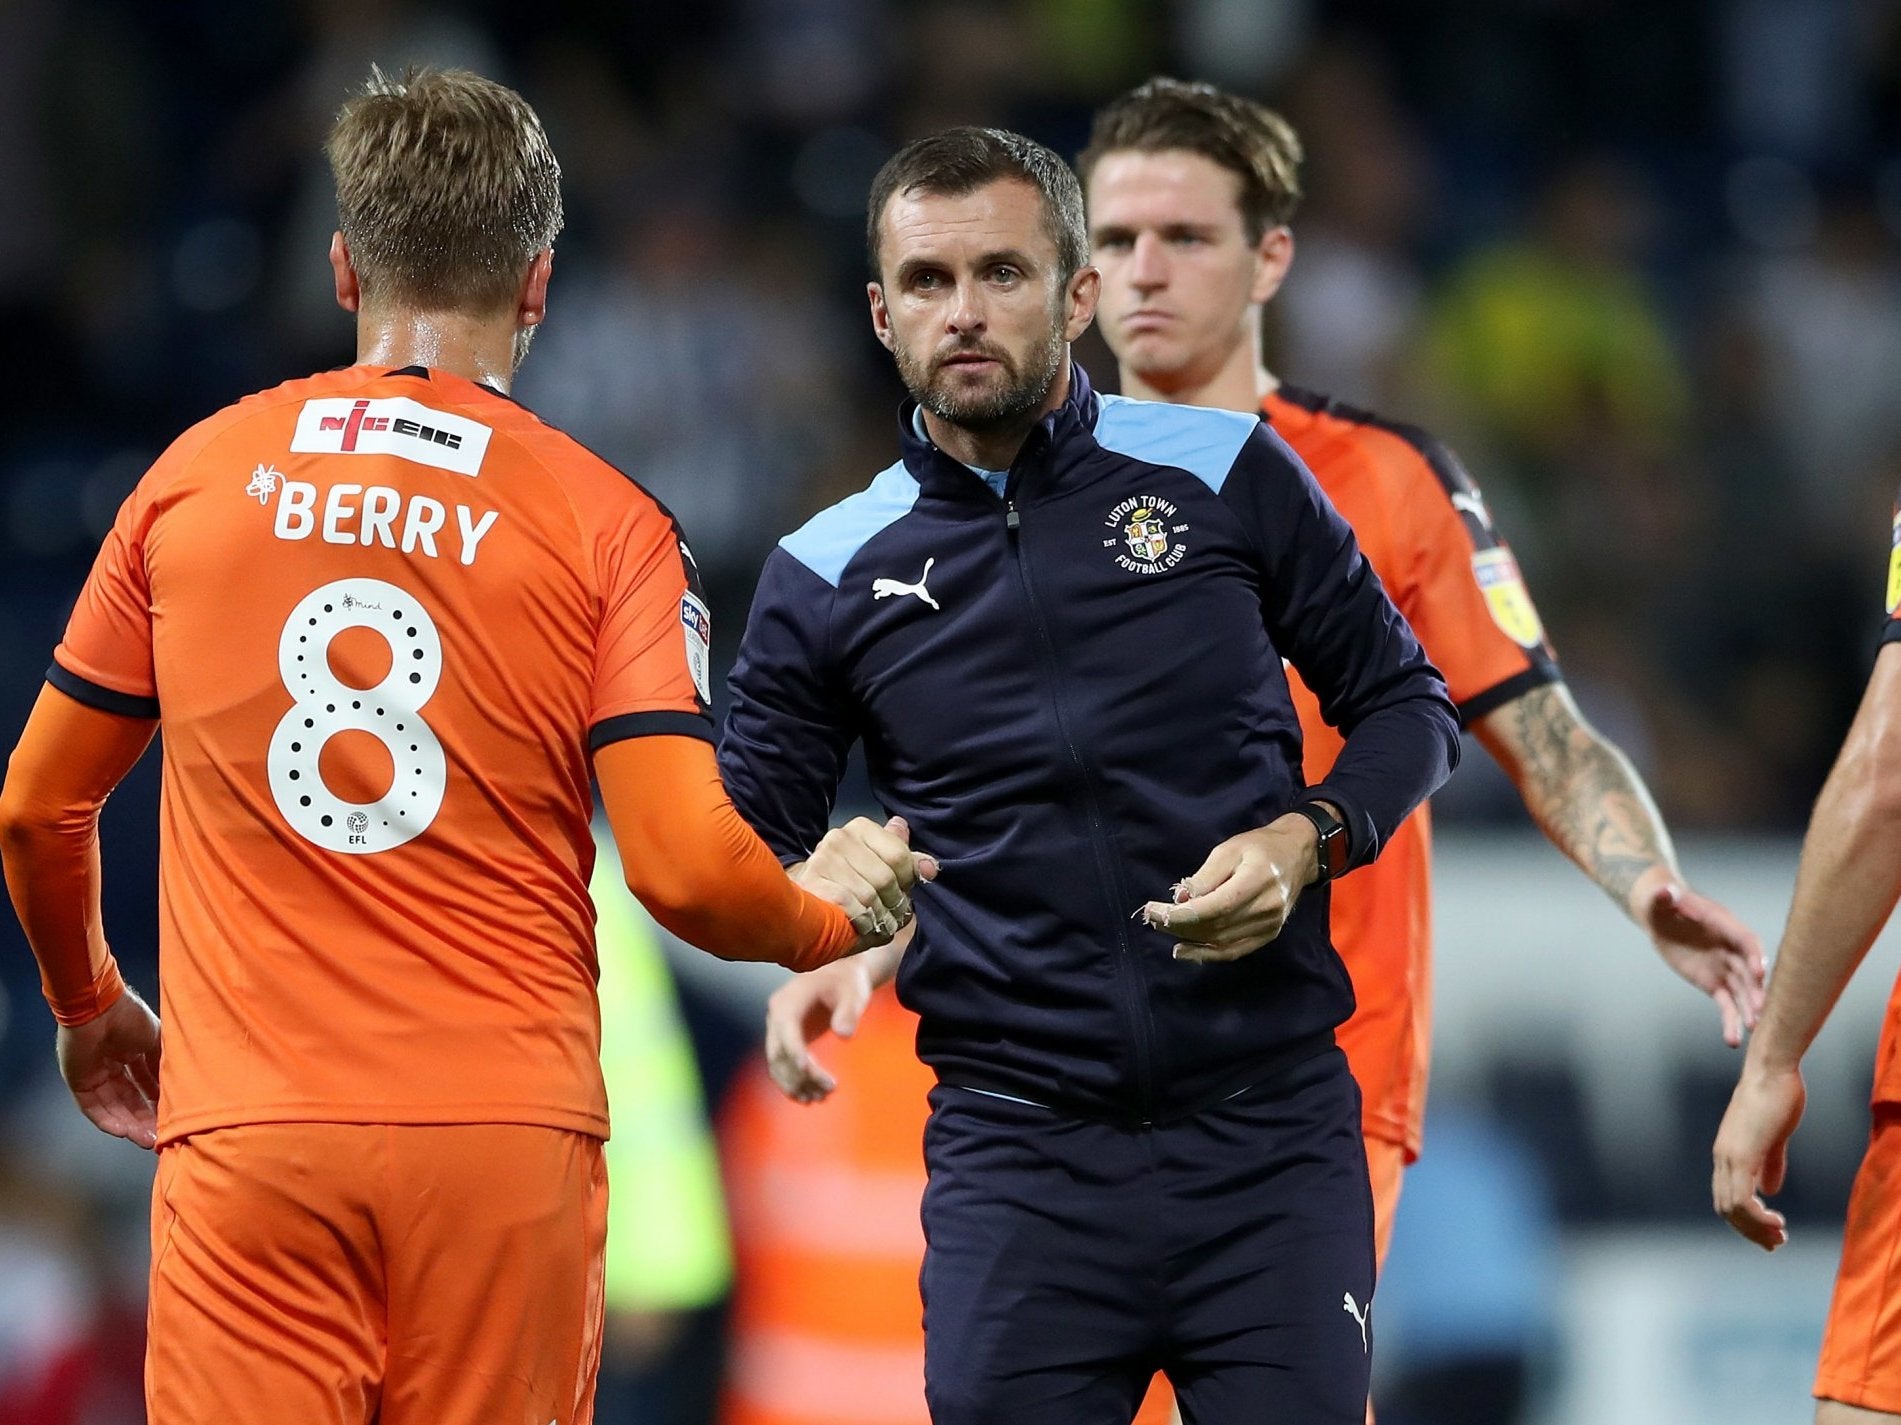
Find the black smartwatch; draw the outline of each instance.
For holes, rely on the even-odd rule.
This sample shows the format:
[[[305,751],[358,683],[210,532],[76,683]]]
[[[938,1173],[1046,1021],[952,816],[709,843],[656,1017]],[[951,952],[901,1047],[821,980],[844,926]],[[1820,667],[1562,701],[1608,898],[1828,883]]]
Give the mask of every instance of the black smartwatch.
[[[1316,849],[1319,869],[1316,881],[1329,881],[1344,873],[1349,867],[1350,851],[1346,826],[1326,805],[1309,800],[1292,808],[1293,813],[1303,816],[1315,826],[1318,836]]]

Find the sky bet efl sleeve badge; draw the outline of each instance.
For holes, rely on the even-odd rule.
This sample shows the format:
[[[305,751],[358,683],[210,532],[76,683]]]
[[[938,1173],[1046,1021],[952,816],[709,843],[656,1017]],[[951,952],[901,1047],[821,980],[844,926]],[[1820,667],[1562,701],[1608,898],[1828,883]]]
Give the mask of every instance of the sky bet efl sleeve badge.
[[[1901,607],[1901,508],[1898,508],[1893,518],[1892,535],[1892,545],[1886,593],[1886,608],[1891,619]]]
[[[1513,556],[1507,547],[1496,547],[1475,552],[1472,559],[1474,574],[1495,624],[1516,643],[1527,648],[1535,648],[1543,642],[1544,634],[1540,620]]]
[[[702,703],[710,703],[710,653],[711,621],[707,605],[690,590],[682,597],[681,614],[688,666],[697,692]]]

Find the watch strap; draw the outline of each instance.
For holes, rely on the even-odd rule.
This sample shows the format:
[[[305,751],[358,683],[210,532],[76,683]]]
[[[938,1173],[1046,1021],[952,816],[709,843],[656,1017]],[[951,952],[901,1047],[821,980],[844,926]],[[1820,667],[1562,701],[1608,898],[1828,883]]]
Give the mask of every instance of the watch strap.
[[[1350,850],[1345,823],[1321,802],[1309,801],[1297,805],[1292,810],[1310,821],[1318,832],[1317,853],[1319,868],[1318,880],[1331,881],[1349,868]]]

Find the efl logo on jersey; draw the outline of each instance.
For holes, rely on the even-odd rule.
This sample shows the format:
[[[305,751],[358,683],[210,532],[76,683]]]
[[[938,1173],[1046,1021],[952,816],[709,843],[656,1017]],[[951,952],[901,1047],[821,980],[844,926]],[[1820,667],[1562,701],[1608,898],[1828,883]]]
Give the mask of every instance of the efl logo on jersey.
[[[682,597],[681,612],[688,666],[696,689],[702,702],[710,703],[710,654],[711,620],[707,607],[694,593],[688,592]]]
[[[465,417],[432,409],[405,397],[373,399],[325,398],[308,400],[302,408],[290,448],[293,452],[390,455],[472,477],[478,475],[491,433],[490,427]]]
[[[1517,644],[1533,649],[1543,641],[1542,625],[1514,558],[1508,549],[1499,547],[1479,551],[1471,558],[1474,574],[1495,624]]]
[[[1163,572],[1176,566],[1186,554],[1186,547],[1175,537],[1187,532],[1188,525],[1176,522],[1177,507],[1169,501],[1154,497],[1135,497],[1117,504],[1103,521],[1106,527],[1118,530],[1122,539],[1104,538],[1102,547],[1113,550],[1120,542],[1128,552],[1115,554],[1115,563],[1127,571],[1147,574]]]

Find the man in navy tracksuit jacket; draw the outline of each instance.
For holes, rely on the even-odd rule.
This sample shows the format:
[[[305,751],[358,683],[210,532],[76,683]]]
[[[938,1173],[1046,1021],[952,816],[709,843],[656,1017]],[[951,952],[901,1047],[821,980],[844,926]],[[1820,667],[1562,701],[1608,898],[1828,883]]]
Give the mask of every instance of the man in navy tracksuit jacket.
[[[914,898],[919,931],[899,971],[899,997],[921,1016],[918,1051],[939,1075],[925,1147],[927,1393],[938,1424],[1127,1422],[1153,1370],[1169,1371],[1189,1422],[1359,1422],[1364,1409],[1374,1261],[1357,1092],[1331,1034],[1353,1007],[1349,978],[1329,943],[1324,875],[1365,863],[1457,760],[1458,721],[1441,682],[1313,478],[1274,432],[1250,416],[1098,396],[1066,351],[1093,311],[1093,277],[1067,240],[1068,170],[1046,150],[992,130],[959,130],[907,148],[873,187],[874,321],[923,407],[906,406],[900,462],[784,540],[765,564],[735,674],[720,766],[736,805],[786,861],[848,877],[827,822],[850,744],[862,739],[874,790],[942,869]],[[1326,782],[1306,788],[1282,659],[1296,666],[1348,739]],[[1229,844],[1268,848],[1271,873],[1235,870]],[[1163,927],[1171,885],[1197,865],[1180,918]],[[1037,308],[1020,288],[1040,280],[1058,295]]]

